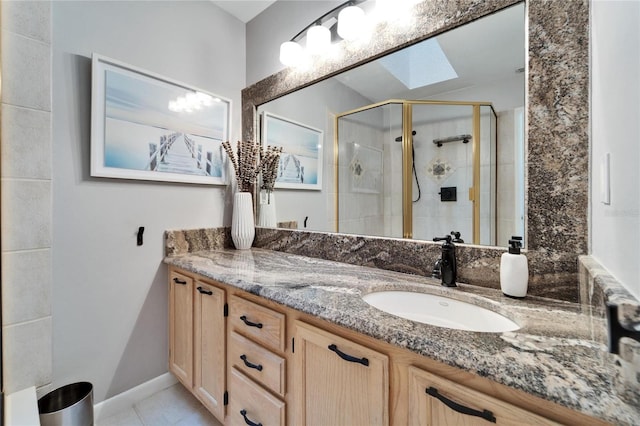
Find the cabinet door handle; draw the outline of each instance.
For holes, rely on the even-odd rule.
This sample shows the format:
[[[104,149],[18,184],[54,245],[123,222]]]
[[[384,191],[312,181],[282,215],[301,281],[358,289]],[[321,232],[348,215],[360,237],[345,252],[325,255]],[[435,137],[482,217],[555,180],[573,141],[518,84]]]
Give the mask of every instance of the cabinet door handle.
[[[457,403],[447,398],[439,393],[437,389],[433,387],[428,387],[425,392],[431,396],[436,398],[453,410],[460,413],[467,415],[479,417],[496,424],[496,419],[492,412],[488,410],[484,409],[483,411],[476,410],[466,406]]]
[[[256,423],[252,421],[246,416],[247,412],[246,410],[242,409],[240,412],[240,413],[243,417],[246,424],[250,426],[262,426],[262,424],[260,423]]]
[[[213,293],[212,291],[208,291],[204,289],[200,286],[196,288],[201,294],[212,295]]]
[[[239,318],[248,326],[255,327],[260,329],[264,326],[263,325],[262,323],[254,323],[248,320],[246,316],[244,315]]]
[[[328,349],[334,352],[344,360],[351,362],[359,363],[365,366],[369,366],[369,361],[366,357],[360,358],[354,357],[350,355],[344,353],[339,350],[335,344],[328,345]]]
[[[174,278],[173,279],[174,283],[184,285],[185,285],[188,283],[184,280],[180,280],[180,279],[176,277]]]
[[[254,364],[250,362],[247,360],[247,356],[244,354],[240,356],[240,359],[243,360],[244,364],[249,368],[255,369],[262,372],[263,366],[259,364]]]

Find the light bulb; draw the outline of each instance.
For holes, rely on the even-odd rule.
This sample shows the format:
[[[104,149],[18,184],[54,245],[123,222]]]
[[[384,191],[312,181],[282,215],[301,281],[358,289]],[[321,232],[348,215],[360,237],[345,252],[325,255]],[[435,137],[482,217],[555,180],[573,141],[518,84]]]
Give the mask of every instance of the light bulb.
[[[307,32],[307,42],[306,44],[308,52],[313,55],[318,55],[322,54],[330,47],[331,41],[331,34],[329,29],[323,26],[319,25],[315,25],[310,28]]]
[[[302,50],[302,46],[295,42],[291,41],[288,41],[281,44],[280,49],[280,62],[284,65],[289,66],[293,66],[299,63],[301,58]]]
[[[339,36],[346,40],[354,40],[361,36],[364,23],[365,15],[364,11],[360,8],[356,6],[349,6],[340,11],[338,18],[338,24],[337,31]]]

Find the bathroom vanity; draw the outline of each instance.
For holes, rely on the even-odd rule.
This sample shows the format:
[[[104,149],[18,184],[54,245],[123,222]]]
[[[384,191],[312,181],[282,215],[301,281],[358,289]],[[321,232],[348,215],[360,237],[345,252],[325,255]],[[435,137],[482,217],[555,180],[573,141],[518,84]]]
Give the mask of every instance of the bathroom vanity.
[[[495,421],[499,424],[633,424],[640,416],[640,407],[621,401],[612,386],[615,360],[602,343],[605,322],[584,312],[580,305],[534,297],[521,300],[508,299],[495,290],[467,285],[445,289],[434,279],[256,248],[242,251],[224,248],[168,255],[170,307],[170,371],[224,424],[428,424]],[[390,289],[442,295],[491,309],[515,321],[521,329],[498,334],[449,329],[411,321],[374,309],[361,298],[368,293]]]

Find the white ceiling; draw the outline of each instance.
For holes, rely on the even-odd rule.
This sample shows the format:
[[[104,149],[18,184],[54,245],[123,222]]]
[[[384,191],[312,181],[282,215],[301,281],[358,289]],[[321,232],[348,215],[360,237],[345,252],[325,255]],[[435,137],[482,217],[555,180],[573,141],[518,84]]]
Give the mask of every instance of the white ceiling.
[[[504,81],[515,78],[524,79],[524,74],[517,75],[516,70],[525,66],[524,48],[525,44],[524,13],[524,6],[518,5],[439,35],[437,39],[446,56],[458,75],[456,78],[410,90],[379,61],[373,61],[336,76],[339,81],[374,102],[395,98],[418,99],[434,99],[440,94],[475,86],[489,85],[493,82]],[[405,52],[421,48],[419,43],[388,56],[388,60],[397,61],[399,65],[410,68],[412,73],[429,72],[425,66],[425,61],[411,61],[411,56]]]
[[[210,0],[216,5],[245,23],[249,22],[252,19],[259,14],[276,1],[277,0]]]

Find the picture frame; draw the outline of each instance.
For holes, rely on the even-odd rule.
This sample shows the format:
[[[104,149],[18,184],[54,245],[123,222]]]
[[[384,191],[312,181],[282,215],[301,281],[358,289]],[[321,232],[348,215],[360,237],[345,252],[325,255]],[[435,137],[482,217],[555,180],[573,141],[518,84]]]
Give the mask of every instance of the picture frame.
[[[322,190],[323,142],[323,131],[319,129],[264,111],[262,115],[262,142],[265,147],[270,145],[284,148],[283,149],[280,159],[278,174],[275,184],[275,188],[311,190]]]
[[[92,58],[91,153],[91,176],[96,177],[218,185],[224,185],[228,182],[226,156],[221,144],[229,138],[231,119],[231,100],[133,66],[93,53]]]

